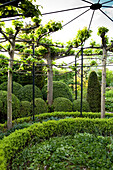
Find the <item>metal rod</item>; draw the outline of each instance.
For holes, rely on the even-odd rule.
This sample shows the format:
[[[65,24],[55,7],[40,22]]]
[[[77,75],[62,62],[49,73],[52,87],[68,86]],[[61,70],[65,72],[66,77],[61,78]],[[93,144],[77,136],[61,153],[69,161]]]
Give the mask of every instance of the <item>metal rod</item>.
[[[101,12],[106,16],[113,22],[113,20],[105,13],[100,9]]]
[[[81,47],[81,100],[80,111],[80,115],[82,118],[82,108],[83,94],[83,47]]]
[[[73,8],[63,10],[50,12],[46,13],[41,14],[43,15],[53,14],[56,13],[65,12],[73,10],[85,8],[86,8],[91,6],[85,6],[81,7]]]
[[[75,57],[75,100],[77,100],[77,73],[76,60],[76,55]]]
[[[109,1],[104,2],[101,4],[107,4],[105,3],[113,2],[113,0],[111,0]]]
[[[109,8],[113,8],[113,6],[103,6],[101,7]]]
[[[90,4],[94,4],[90,2],[85,0],[81,0]]]
[[[35,66],[33,61],[33,122],[35,119],[34,113],[35,103],[35,99],[34,101],[35,97]],[[35,50],[34,46],[34,42],[32,47],[33,49],[33,58],[34,56]]]
[[[89,26],[88,30],[89,32],[90,28],[93,18],[95,10],[94,10],[92,14]]]
[[[68,22],[61,27],[63,27],[67,25],[82,15],[90,10],[89,8],[88,10],[87,10],[79,15]]]

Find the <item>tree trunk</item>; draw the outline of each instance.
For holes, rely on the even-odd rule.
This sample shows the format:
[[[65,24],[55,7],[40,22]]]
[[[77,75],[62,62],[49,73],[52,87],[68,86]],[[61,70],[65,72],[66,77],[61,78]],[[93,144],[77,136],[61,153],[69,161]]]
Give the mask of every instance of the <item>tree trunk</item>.
[[[9,131],[12,127],[12,75],[13,61],[12,60],[14,59],[14,46],[11,45],[11,49],[9,55],[10,53],[10,59],[11,61],[9,61],[8,78],[7,93],[7,127]]]
[[[105,116],[105,97],[106,83],[106,65],[107,53],[105,41],[105,39],[103,36],[102,46],[103,44],[103,52],[102,67],[102,77],[101,92],[101,118],[104,118]]]
[[[49,105],[51,106],[53,102],[53,77],[52,64],[52,60],[50,54],[51,53],[48,53],[47,60],[48,67],[47,76],[48,77],[47,84],[47,100]]]

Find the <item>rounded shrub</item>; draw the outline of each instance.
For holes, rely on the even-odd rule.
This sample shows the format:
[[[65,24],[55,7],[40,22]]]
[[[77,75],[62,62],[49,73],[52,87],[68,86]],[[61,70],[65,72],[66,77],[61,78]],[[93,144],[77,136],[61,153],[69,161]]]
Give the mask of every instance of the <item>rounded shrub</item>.
[[[90,110],[93,112],[100,112],[101,110],[101,88],[97,75],[95,71],[92,71],[89,76],[88,82],[87,95],[87,100],[89,104]]]
[[[43,113],[47,113],[48,112],[48,108],[46,102],[41,98],[35,98],[35,102],[34,100],[35,104],[35,108],[34,109],[35,115],[38,114]],[[32,111],[33,109],[33,100],[31,103]]]
[[[0,89],[0,123],[4,123],[7,119],[7,91],[1,91]],[[20,116],[20,102],[18,98],[13,94],[12,95],[12,119],[19,118]]]
[[[26,85],[22,87],[18,92],[17,97],[22,101],[32,101],[33,99],[33,85]],[[40,89],[36,86],[35,87],[35,98],[42,98],[42,93]]]
[[[24,117],[32,115],[31,114],[31,105],[29,101],[21,101],[20,104],[20,117]]]
[[[65,111],[63,112],[67,111],[65,112],[71,112],[72,110],[72,102],[68,99],[63,97],[59,97],[53,100],[55,101],[53,103],[54,111]]]
[[[62,97],[66,98],[72,101],[72,94],[69,89],[68,85],[63,82],[59,81],[53,81],[53,101],[55,98]],[[47,85],[45,85],[42,89],[42,91],[43,97],[46,102],[47,98]]]
[[[19,89],[22,88],[22,85],[18,83],[13,81],[13,82],[12,88],[13,94],[17,95]],[[7,82],[2,82],[4,83],[0,84],[0,90],[7,91]]]
[[[75,112],[76,111],[80,111],[81,104],[81,100],[79,98],[78,100],[74,100],[73,103],[73,111]],[[89,103],[85,100],[83,100],[82,103],[82,111],[85,112],[90,112],[90,110]]]

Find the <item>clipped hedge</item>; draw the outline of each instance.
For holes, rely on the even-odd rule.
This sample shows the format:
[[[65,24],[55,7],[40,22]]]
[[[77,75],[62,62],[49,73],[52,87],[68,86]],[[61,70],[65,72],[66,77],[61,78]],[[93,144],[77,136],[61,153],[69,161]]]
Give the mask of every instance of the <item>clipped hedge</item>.
[[[35,110],[34,108],[35,115],[38,114],[43,113],[47,113],[48,112],[48,108],[46,102],[41,98],[35,98]],[[33,104],[32,103],[34,102],[31,102],[31,106],[33,109]]]
[[[11,159],[13,159],[16,155],[17,152],[20,151],[28,145],[30,144],[31,140],[35,139],[36,136],[38,140],[38,141],[46,139],[48,139],[51,137],[56,136],[69,135],[73,135],[77,133],[89,133],[97,135],[104,135],[104,136],[108,135],[113,135],[113,119],[99,119],[79,118],[69,118],[71,119],[67,119],[56,121],[54,120],[46,122],[40,123],[35,123],[29,127],[24,129],[18,130],[13,133],[7,137],[4,137],[4,139],[0,141],[0,169],[7,169],[8,165],[9,164]]]
[[[65,111],[63,112],[67,111],[65,112],[71,112],[72,110],[72,103],[69,99],[62,97],[57,97],[59,98],[55,98],[53,103],[54,111]]]
[[[17,97],[22,101],[32,101],[33,99],[33,85],[26,85],[22,87],[18,92]],[[42,93],[40,89],[36,86],[35,87],[35,98],[42,98]]]
[[[36,115],[35,116],[35,121],[39,122],[43,122],[44,120],[55,119],[53,118],[58,119],[63,119],[71,117],[71,118],[74,117],[72,118],[80,117],[80,112],[76,111],[78,112],[58,112],[48,113],[44,113]],[[101,118],[101,113],[84,112],[83,112],[82,113],[82,118],[90,118],[92,119]],[[33,120],[33,116],[28,116],[30,117],[19,118],[12,121],[13,127],[16,124],[20,124],[26,122],[31,122]],[[0,130],[4,132],[4,131],[8,130],[5,128],[7,127],[6,123],[4,124],[0,124]],[[113,118],[113,113],[106,113],[105,116],[108,120],[108,118]]]
[[[19,89],[22,88],[22,85],[18,83],[13,81],[12,90],[13,88],[13,94],[17,95]],[[0,84],[0,90],[7,91],[7,82],[3,82],[5,83]]]
[[[71,102],[73,100],[72,95],[69,89],[68,85],[63,82],[59,81],[53,81],[53,101],[55,98],[62,97],[69,99]],[[45,85],[42,89],[42,91],[43,97],[46,102],[47,98],[47,85]]]
[[[73,103],[73,111],[75,112],[76,111],[80,111],[81,104],[81,100],[79,98],[78,100],[74,100]],[[89,103],[85,100],[83,100],[82,103],[82,111],[85,112],[90,112],[90,110]]]
[[[20,117],[24,117],[32,115],[31,114],[31,103],[28,101],[21,101],[20,104]]]
[[[7,119],[7,91],[0,91],[0,123],[2,123],[6,121]],[[15,119],[19,117],[20,117],[20,102],[18,98],[13,94],[12,95],[12,118]]]

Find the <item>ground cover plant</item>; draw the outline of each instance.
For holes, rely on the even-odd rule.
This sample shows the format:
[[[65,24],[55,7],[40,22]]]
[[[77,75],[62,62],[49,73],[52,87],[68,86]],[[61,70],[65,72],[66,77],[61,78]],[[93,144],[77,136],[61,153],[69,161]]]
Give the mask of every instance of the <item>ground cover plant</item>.
[[[80,170],[81,169],[96,169],[94,170],[101,169],[105,169],[105,170],[109,169],[113,169],[113,148],[112,141],[113,143],[113,138],[109,137],[95,136],[91,134],[85,133],[84,134],[80,133],[73,136],[72,135],[59,137],[50,138],[49,140],[45,140],[45,141],[39,144],[40,143],[35,143],[35,145],[32,145],[32,143],[21,152],[16,154],[16,158],[12,160],[12,164],[10,164],[9,169],[15,170],[22,169],[28,169],[32,170],[33,169],[35,170],[40,169],[38,170],[47,169],[55,169],[59,170],[63,169],[67,170],[72,169]]]
[[[23,152],[21,151],[28,146],[32,146],[36,144],[36,142],[40,143],[41,142],[45,142],[43,141],[48,140],[53,137],[66,136],[71,135],[73,136],[79,133],[84,133],[83,137],[85,133],[89,133],[95,135],[95,137],[98,137],[99,135],[103,136],[102,139],[105,136],[109,136],[104,138],[107,138],[111,140],[110,144],[108,139],[106,149],[107,147],[110,149],[106,150],[106,151],[111,153],[109,156],[113,157],[112,156],[112,148],[113,148],[112,144],[113,142],[111,137],[113,133],[113,119],[99,119],[79,118],[71,118],[67,119],[62,119],[57,121],[53,120],[52,120],[45,122],[39,123],[35,123],[26,128],[18,130],[17,130],[9,135],[8,137],[4,137],[4,139],[0,141],[0,168],[3,169],[9,169],[8,165],[13,163],[10,163],[14,160],[13,159],[17,157],[17,153]],[[110,162],[108,157],[106,156],[108,163]],[[101,149],[100,152],[102,153]],[[94,141],[94,139],[91,140]],[[95,159],[98,160],[98,159],[99,158]],[[100,162],[99,167],[101,163]],[[105,147],[104,150],[105,151]]]

